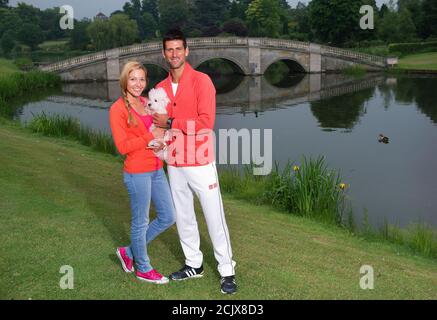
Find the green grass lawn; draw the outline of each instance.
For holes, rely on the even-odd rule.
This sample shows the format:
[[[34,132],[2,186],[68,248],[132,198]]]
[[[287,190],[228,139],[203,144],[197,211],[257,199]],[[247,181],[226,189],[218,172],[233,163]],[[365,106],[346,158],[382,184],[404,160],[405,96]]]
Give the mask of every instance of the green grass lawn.
[[[225,211],[230,231],[237,268],[238,294],[228,297],[219,292],[219,276],[203,217],[199,210],[198,219],[201,232],[201,246],[204,253],[205,277],[198,279],[171,283],[161,286],[141,282],[132,275],[123,272],[115,254],[115,247],[128,244],[130,215],[128,196],[122,182],[122,163],[112,156],[95,152],[74,142],[40,136],[0,121],[0,241],[1,245],[0,266],[0,299],[254,299],[437,299],[437,265],[435,260],[413,256],[410,252],[385,243],[362,240],[340,229],[275,211],[270,208],[236,200],[228,195],[224,196]],[[153,266],[166,275],[180,267],[184,261],[175,225],[150,244],[149,251]],[[359,289],[361,265],[374,266],[374,290]],[[74,268],[74,290],[62,290],[59,285],[62,275],[59,270],[64,264]]]
[[[400,59],[399,62],[398,68],[403,69],[429,70],[437,70],[437,52],[430,53],[425,53],[406,56]]]
[[[20,72],[19,68],[16,66],[12,60],[4,59],[5,58],[0,58],[0,76],[5,76],[9,75],[13,73]]]
[[[66,48],[64,47],[68,44],[69,40],[70,39],[66,39],[64,40],[55,40],[45,41],[37,46],[40,48],[40,49],[49,51],[52,50],[61,50]]]

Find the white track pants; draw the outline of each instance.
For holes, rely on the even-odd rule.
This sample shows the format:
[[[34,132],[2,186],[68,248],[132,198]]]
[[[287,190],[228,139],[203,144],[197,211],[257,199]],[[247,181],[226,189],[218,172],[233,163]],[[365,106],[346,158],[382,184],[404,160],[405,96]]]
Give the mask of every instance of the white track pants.
[[[218,183],[218,177],[215,163],[211,163],[207,165],[192,167],[180,167],[168,166],[168,173],[171,190],[176,212],[176,224],[181,244],[186,260],[186,265],[196,268],[200,267],[203,262],[203,256],[200,250],[200,237],[194,209],[193,191],[196,194],[200,201],[210,237],[213,245],[215,257],[218,263],[218,270],[221,276],[229,276],[235,274],[234,268],[236,263],[232,259],[232,252],[229,233],[225,218],[220,190]]]

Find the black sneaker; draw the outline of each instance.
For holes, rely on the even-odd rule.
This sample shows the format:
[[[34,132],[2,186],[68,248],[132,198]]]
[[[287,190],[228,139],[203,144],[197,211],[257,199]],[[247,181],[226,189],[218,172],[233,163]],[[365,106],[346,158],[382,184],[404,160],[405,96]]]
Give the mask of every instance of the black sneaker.
[[[189,279],[190,278],[198,278],[203,277],[203,266],[198,267],[200,268],[194,268],[186,265],[181,269],[171,274],[169,277],[172,280],[176,280],[176,281]]]
[[[237,284],[236,286],[235,276],[227,276],[221,278],[221,292],[224,294],[235,294],[237,290]]]

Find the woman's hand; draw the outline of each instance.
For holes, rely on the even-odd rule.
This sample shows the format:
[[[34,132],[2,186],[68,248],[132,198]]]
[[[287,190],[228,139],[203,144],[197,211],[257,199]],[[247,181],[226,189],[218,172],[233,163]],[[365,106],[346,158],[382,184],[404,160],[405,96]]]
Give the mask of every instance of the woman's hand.
[[[148,147],[146,148],[153,150],[155,152],[157,152],[163,149],[167,146],[165,142],[163,140],[159,140],[155,139],[150,142]]]

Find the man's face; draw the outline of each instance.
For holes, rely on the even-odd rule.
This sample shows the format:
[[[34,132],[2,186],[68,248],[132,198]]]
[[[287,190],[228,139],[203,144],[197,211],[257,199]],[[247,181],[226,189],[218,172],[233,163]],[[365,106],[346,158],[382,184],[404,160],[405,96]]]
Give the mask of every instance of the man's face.
[[[177,69],[183,66],[185,62],[187,55],[188,57],[189,50],[187,47],[185,50],[182,40],[170,40],[165,42],[165,48],[163,51],[163,56],[170,66],[171,69]]]

